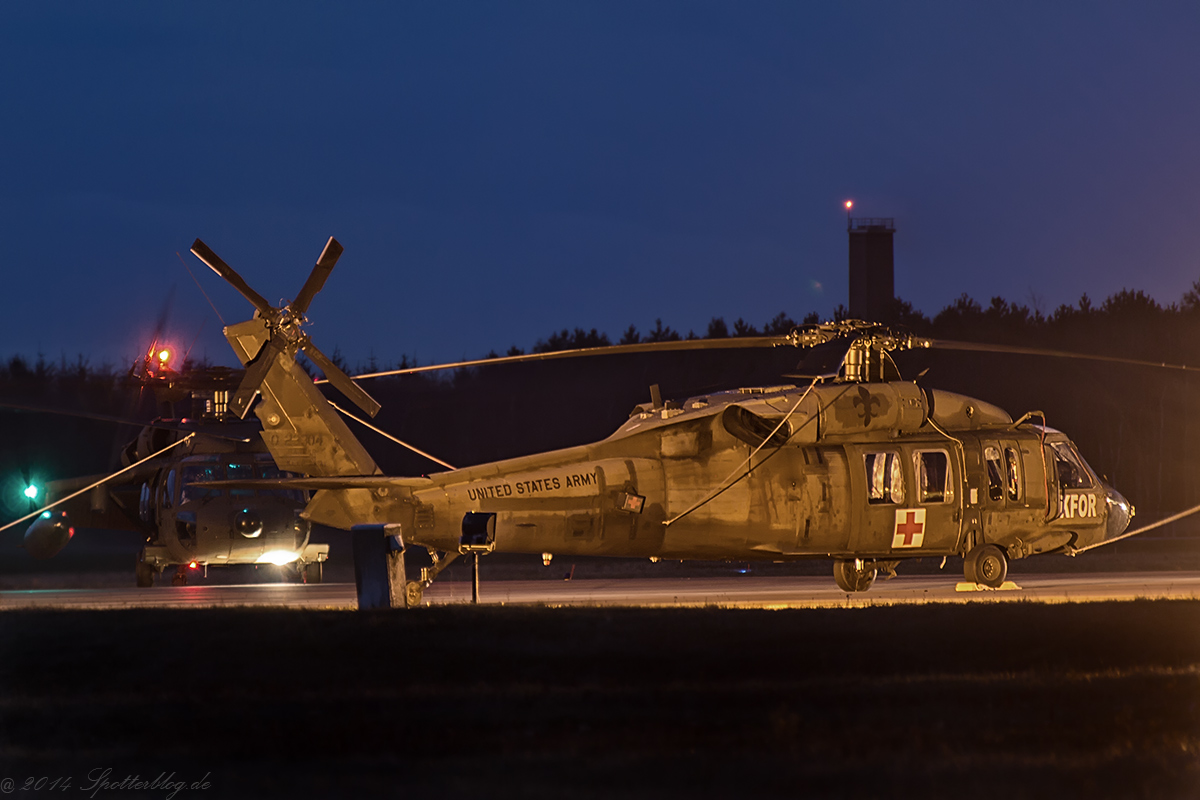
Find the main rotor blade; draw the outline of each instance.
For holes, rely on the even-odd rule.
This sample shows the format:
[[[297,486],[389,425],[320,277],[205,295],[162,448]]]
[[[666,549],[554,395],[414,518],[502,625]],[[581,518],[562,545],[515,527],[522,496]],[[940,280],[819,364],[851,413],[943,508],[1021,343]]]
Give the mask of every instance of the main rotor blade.
[[[197,237],[190,251],[195,255],[216,273],[232,285],[263,314],[273,308],[265,299],[251,288],[241,277],[238,273],[211,250],[211,249]]]
[[[716,339],[702,339],[604,346],[491,358],[400,369],[357,375],[354,379],[363,379],[419,373],[484,365],[507,364],[534,361],[541,361],[590,356],[675,351],[757,348],[790,346],[794,343],[786,336],[769,336],[765,337],[735,337]]]
[[[238,417],[244,419],[253,400],[269,370],[276,362],[282,346],[277,339],[270,339],[260,351],[257,357],[248,365],[244,378],[229,403],[230,410]]]
[[[208,432],[195,426],[191,426],[161,422],[147,422],[87,412],[48,408],[27,405],[7,403],[0,403],[0,409],[75,417],[134,427],[155,429],[189,433],[197,433],[214,438],[240,442],[250,442],[248,437],[236,437]]]
[[[169,317],[176,289],[173,284],[167,295],[155,325],[152,342],[155,346],[162,341],[162,336]]]
[[[937,349],[978,352],[1003,353],[1089,360],[1148,367],[1194,372],[1200,372],[1200,368],[1184,365],[1112,356],[1090,354],[1031,347],[1014,346],[932,339],[928,339],[930,346]]]
[[[309,341],[305,341],[301,346],[304,353],[322,370],[326,377],[325,381],[330,383],[371,417],[375,416],[381,408],[380,404],[362,389],[334,363]]]
[[[291,305],[292,310],[299,315],[305,314],[313,298],[322,288],[344,249],[335,238],[330,237],[324,249],[300,292]]]

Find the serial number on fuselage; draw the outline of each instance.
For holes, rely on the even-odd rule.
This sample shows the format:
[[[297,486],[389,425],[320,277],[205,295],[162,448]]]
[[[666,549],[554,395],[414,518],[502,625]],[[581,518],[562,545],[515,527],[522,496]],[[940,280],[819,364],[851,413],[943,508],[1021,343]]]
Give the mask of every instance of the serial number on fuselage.
[[[559,476],[552,476],[543,478],[503,482],[467,487],[467,498],[472,501],[530,495],[598,485],[598,479],[594,473],[578,473]]]

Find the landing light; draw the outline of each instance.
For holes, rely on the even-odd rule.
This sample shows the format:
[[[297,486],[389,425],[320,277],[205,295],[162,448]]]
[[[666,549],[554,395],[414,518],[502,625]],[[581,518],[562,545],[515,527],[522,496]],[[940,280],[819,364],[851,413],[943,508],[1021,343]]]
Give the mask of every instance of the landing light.
[[[24,489],[23,493],[25,497],[31,500],[36,499],[39,493],[39,490],[37,486],[31,484]]]
[[[268,563],[280,566],[294,562],[299,559],[299,553],[287,550],[274,550],[265,553],[256,559],[256,563]]]
[[[164,364],[169,361],[170,357],[170,350],[164,349],[158,352],[158,360]]]

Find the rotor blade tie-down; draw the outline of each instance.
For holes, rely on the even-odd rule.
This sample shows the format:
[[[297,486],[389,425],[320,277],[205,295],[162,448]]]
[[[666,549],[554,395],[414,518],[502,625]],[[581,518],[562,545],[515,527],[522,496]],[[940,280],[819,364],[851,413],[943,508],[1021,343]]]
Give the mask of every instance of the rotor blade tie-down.
[[[725,485],[735,474],[746,467],[758,453],[783,427],[810,393],[819,379],[815,377],[794,405],[775,428],[750,454],[745,461],[731,472],[719,483],[717,488],[703,498],[681,513],[670,519],[663,522],[664,527],[668,527],[709,502],[752,472],[753,468],[747,471],[733,482]]]
[[[205,298],[209,303],[214,312],[223,326],[227,325],[226,324],[221,314],[205,290],[178,251],[176,253],[181,263]]]
[[[345,416],[355,421],[373,431],[419,455],[451,470],[456,470],[457,468],[444,461],[409,444],[384,431],[368,422],[341,408],[331,401],[326,400],[330,406]]]
[[[1107,540],[1102,541],[1082,548],[1075,549],[1073,553],[1077,554],[1116,542],[1160,527],[1200,512],[1200,504],[1191,508],[1156,522]]]
[[[45,512],[101,485],[139,466],[144,463],[193,438],[197,434],[191,433],[183,438],[112,474],[94,483],[41,508],[21,518],[0,527],[1,532],[38,516]]]

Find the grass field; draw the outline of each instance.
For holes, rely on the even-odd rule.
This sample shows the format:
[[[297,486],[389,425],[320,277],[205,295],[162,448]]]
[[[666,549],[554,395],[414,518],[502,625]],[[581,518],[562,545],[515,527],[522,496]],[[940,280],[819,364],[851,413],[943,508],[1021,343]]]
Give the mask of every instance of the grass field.
[[[663,797],[1200,797],[1200,602],[1140,602],[1073,605],[980,604],[804,611],[580,609],[457,606],[374,613],[226,610],[83,612],[6,612],[0,615],[0,778],[73,776],[73,788],[87,786],[90,771],[110,767],[112,779],[136,773],[147,781],[164,771],[190,781],[209,774],[209,790],[183,790],[175,797]],[[96,797],[166,797],[167,791],[109,791]]]

